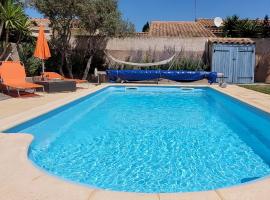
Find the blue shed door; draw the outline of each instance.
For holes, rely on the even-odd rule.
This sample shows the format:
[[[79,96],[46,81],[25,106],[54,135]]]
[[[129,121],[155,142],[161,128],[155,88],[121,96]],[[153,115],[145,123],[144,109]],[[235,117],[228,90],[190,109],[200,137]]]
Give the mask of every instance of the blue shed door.
[[[255,56],[255,51],[253,47],[254,46],[239,46],[236,51],[235,54],[236,55],[235,66],[234,83],[253,83],[254,81],[254,76]]]
[[[216,44],[213,46],[212,57],[212,71],[223,73],[226,79],[226,82],[231,83],[253,83],[254,81],[255,54],[255,46],[253,45],[246,46],[242,45],[232,45]]]
[[[233,75],[232,77],[233,71],[233,62],[232,58],[233,54],[232,48],[230,46],[220,45],[214,45],[213,49],[212,58],[212,71],[220,73],[223,73],[226,78],[226,82],[232,83],[233,81]]]

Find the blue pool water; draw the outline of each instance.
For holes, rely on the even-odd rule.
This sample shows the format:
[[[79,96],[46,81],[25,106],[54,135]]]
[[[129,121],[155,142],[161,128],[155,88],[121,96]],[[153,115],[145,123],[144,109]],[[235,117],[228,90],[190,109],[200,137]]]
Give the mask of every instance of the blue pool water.
[[[187,90],[176,87],[140,87],[136,89],[127,89],[123,87],[111,87],[77,101],[47,114],[6,131],[12,133],[20,132],[33,134],[35,138],[29,149],[29,157],[36,165],[50,173],[68,180],[99,188],[120,191],[156,193],[203,191],[240,184],[266,176],[270,173],[270,116],[256,109],[215,91],[209,88],[199,88],[192,90]]]

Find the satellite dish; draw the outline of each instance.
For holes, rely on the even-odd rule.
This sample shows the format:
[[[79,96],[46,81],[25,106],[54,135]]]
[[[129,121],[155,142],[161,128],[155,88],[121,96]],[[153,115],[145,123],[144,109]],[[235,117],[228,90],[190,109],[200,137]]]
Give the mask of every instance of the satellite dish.
[[[223,19],[221,17],[217,17],[214,19],[214,23],[216,27],[221,27],[223,23]]]

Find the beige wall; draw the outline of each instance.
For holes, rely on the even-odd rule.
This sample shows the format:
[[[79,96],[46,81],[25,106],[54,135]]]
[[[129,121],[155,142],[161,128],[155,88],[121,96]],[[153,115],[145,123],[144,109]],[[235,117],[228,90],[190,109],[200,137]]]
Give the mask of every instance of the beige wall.
[[[253,39],[256,43],[256,64],[255,77],[255,81],[259,82],[263,82],[270,83],[270,39],[268,38],[266,39]]]
[[[157,51],[163,51],[165,46],[166,47],[170,47],[174,48],[175,46],[176,51],[180,51],[183,49],[186,51],[190,51],[201,52],[205,50],[205,44],[207,40],[207,38],[172,38],[154,37],[156,38],[150,37],[134,37],[130,38],[125,38],[123,39],[119,38],[115,38],[108,41],[107,48],[109,50],[119,51],[132,50],[141,50],[146,51],[150,49],[154,49]]]
[[[106,49],[110,51],[111,55],[119,59],[124,60],[129,59],[130,57],[134,58],[134,52],[139,51],[143,52],[144,57],[147,52],[156,52],[154,53],[156,61],[164,59],[169,57],[169,55],[164,57],[164,52],[169,53],[168,49],[173,49],[177,52],[182,51],[186,56],[190,55],[195,56],[199,58],[204,58],[203,56],[205,51],[206,45],[208,38],[177,38],[155,37],[130,37],[128,38],[115,38],[108,41]],[[133,62],[136,62],[136,59],[132,59]]]

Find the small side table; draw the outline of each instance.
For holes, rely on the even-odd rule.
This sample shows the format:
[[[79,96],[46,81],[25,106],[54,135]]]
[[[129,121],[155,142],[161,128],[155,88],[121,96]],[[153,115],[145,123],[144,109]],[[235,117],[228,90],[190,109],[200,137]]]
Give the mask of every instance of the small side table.
[[[47,81],[35,81],[36,84],[43,85],[44,87],[45,92],[49,93],[64,92],[72,92],[76,91],[76,83],[75,81],[65,80],[49,80]]]

